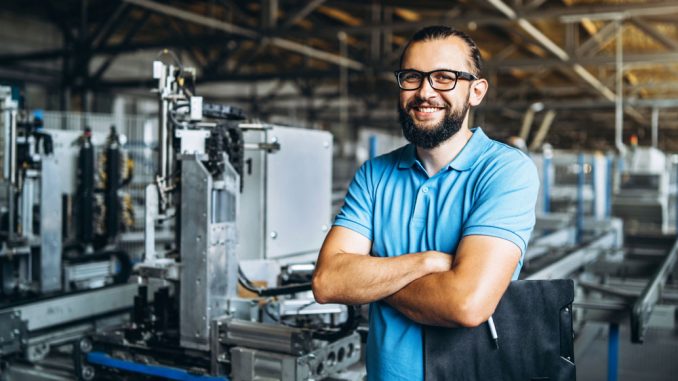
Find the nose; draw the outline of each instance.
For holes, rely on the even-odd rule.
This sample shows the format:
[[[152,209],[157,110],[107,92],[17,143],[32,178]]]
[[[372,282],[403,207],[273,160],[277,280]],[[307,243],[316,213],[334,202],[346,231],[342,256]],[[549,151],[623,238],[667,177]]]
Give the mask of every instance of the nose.
[[[426,78],[423,78],[421,87],[417,90],[417,95],[422,99],[426,100],[434,97],[438,95],[436,90],[432,88],[429,77],[424,77]]]

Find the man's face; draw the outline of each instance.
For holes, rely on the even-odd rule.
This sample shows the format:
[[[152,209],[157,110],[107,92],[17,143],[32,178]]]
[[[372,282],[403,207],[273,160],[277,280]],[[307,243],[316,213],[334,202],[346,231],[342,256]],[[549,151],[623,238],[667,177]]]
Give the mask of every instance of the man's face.
[[[415,145],[428,149],[436,147],[459,131],[465,119],[469,106],[469,81],[459,79],[455,88],[450,91],[439,91],[432,88],[426,77],[418,90],[400,90],[399,108],[399,116],[405,137]],[[416,42],[410,45],[404,56],[401,69],[414,69],[424,72],[443,69],[472,72],[469,60],[469,49],[463,41],[455,36],[446,39]]]

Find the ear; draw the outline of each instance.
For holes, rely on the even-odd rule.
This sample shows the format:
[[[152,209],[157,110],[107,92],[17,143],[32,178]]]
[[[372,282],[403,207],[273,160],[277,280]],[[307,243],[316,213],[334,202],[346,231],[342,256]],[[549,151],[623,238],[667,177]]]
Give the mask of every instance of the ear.
[[[482,101],[489,87],[489,84],[486,79],[482,78],[481,79],[475,80],[470,87],[469,102],[470,106],[478,106]]]

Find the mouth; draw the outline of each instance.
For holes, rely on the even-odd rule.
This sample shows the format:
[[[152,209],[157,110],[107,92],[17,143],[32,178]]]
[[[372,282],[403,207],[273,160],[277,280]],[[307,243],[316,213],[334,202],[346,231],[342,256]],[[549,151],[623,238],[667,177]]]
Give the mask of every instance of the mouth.
[[[414,116],[417,120],[429,120],[434,118],[438,118],[439,114],[444,113],[446,108],[444,107],[428,105],[413,105],[408,108],[413,112]]]
[[[419,106],[421,107],[412,107],[415,111],[416,112],[429,114],[427,113],[434,113],[438,111],[444,110],[444,108],[442,107],[423,107]]]

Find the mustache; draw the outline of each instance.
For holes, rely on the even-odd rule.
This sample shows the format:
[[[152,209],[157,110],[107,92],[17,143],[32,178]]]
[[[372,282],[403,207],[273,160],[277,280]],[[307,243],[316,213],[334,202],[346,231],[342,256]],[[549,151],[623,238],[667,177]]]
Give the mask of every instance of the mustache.
[[[445,103],[432,102],[421,99],[416,98],[406,104],[406,109],[408,110],[412,108],[419,107],[423,105],[431,107],[448,108],[449,108],[449,105]]]

